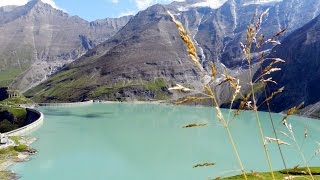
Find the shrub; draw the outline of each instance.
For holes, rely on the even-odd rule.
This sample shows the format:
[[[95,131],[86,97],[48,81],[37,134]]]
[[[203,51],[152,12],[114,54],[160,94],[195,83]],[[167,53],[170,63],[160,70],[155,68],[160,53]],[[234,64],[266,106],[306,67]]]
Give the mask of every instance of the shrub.
[[[28,146],[21,144],[20,145],[14,146],[14,150],[18,152],[26,152],[28,150]]]

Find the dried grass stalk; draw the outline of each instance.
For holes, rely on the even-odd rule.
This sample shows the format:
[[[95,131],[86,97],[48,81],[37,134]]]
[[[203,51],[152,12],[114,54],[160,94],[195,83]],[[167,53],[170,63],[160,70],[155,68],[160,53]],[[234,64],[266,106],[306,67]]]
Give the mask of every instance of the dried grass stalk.
[[[237,79],[225,73],[222,75],[224,78],[218,85],[218,86],[224,83],[229,82],[231,82],[229,83],[234,86],[232,86],[233,88],[237,86],[235,85],[237,80],[235,80]]]
[[[267,75],[269,75],[274,72],[279,71],[282,69],[280,68],[275,68],[272,66],[278,63],[284,63],[285,61],[279,58],[271,58],[272,62],[266,67],[263,69],[260,75],[255,81],[255,82],[262,78],[263,77]]]
[[[175,90],[185,92],[189,92],[193,90],[189,88],[187,88],[179,84],[175,84],[177,85],[168,89],[169,90]]]
[[[304,104],[304,102],[303,102],[297,106],[295,106],[289,109],[284,117],[283,116],[282,123],[285,125],[287,125],[287,119],[289,116],[294,114],[298,112],[299,108],[300,110],[301,108]]]
[[[175,19],[173,15],[169,12],[168,12],[179,31],[181,38],[186,45],[187,46],[188,54],[191,58],[195,64],[200,70],[203,74],[202,73],[203,77],[204,91],[208,93],[205,95],[209,96],[216,107],[217,113],[218,118],[225,128],[227,132],[230,143],[238,160],[241,170],[242,173],[245,179],[247,180],[246,172],[245,171],[237,149],[231,133],[229,128],[227,124],[219,107],[219,105],[216,97],[209,84],[216,76],[216,70],[214,66],[211,66],[211,77],[207,75],[199,61],[198,57],[196,53],[196,49],[194,44],[188,33],[184,28],[180,22]],[[198,164],[193,167],[196,168],[194,167],[211,166],[215,164],[213,163],[201,163],[203,164]],[[235,85],[234,88],[238,88]],[[176,88],[174,89],[178,89],[180,88]]]
[[[259,106],[260,106],[265,103],[270,101],[272,98],[278,94],[282,93],[284,91],[284,87],[282,87],[277,90],[273,92],[272,93],[272,94],[263,101]]]
[[[249,100],[251,97],[251,93],[248,93],[245,98],[241,101],[239,106],[237,110],[234,115],[235,116],[239,115],[240,114],[240,110],[241,112],[244,108],[245,107],[247,106],[248,107],[250,101]]]
[[[259,179],[265,179],[265,177],[264,177],[258,173],[256,172],[251,171],[251,175],[256,178]]]
[[[196,124],[198,123],[192,123],[194,124],[190,124],[183,126],[183,128],[187,128],[200,127],[207,126],[208,124],[209,123],[204,123],[200,124],[202,123]]]
[[[265,137],[265,143],[264,141],[265,144],[274,143],[274,142],[279,144],[280,145],[288,145],[289,147],[290,144],[282,140],[274,138],[269,137]]]
[[[278,83],[271,78],[273,77],[271,77],[267,79],[262,79],[259,81],[265,83],[263,84],[272,83],[276,84]]]
[[[175,103],[178,105],[179,105],[192,102],[201,101],[211,99],[210,97],[186,97],[182,100]]]
[[[286,32],[287,30],[287,28],[284,28],[284,29],[280,31],[277,33],[276,34],[274,37],[274,38],[280,36]]]
[[[204,163],[202,163],[194,165],[193,168],[202,167],[214,166],[215,164],[216,163],[206,162]]]
[[[308,136],[308,129],[306,128],[304,128],[304,138],[306,139]]]
[[[194,64],[199,68],[199,70],[203,72],[204,71],[202,65],[201,65],[198,57],[196,51],[197,51],[195,46],[188,32],[186,31],[181,22],[177,21],[173,15],[168,11],[167,11],[171,18],[173,22],[174,22],[178,29],[179,30],[180,36],[184,43],[186,44],[189,57],[193,60]]]
[[[214,64],[212,63],[210,66],[211,73],[212,79],[215,79],[217,74],[217,72]]]
[[[284,177],[284,180],[294,180],[295,177],[296,179],[296,176],[292,176],[291,175]]]

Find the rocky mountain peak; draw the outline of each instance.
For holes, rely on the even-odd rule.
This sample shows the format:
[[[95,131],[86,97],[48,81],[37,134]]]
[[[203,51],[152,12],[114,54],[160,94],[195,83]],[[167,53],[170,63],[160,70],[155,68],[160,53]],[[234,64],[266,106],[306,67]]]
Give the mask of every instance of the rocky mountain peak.
[[[62,66],[71,62],[87,52],[90,49],[111,37],[129,21],[130,17],[124,18],[115,18],[111,20],[99,21],[99,25],[95,26],[91,24],[87,21],[76,16],[70,16],[66,13],[47,4],[40,0],[31,0],[25,6],[7,7],[0,8],[0,28],[1,32],[0,39],[0,77],[3,69],[19,69],[19,78],[15,75],[0,83],[13,86],[18,89],[22,90],[42,81],[49,75],[56,72]]]
[[[25,6],[25,8],[29,9],[30,10],[36,8],[40,8],[44,9],[53,8],[51,5],[44,3],[40,0],[31,0],[33,1],[29,1]]]
[[[62,16],[67,14],[60,10],[56,9],[50,5],[41,1],[42,0],[33,0],[29,2],[25,5],[26,10],[31,13],[42,14],[42,15],[47,14],[57,14]]]
[[[151,16],[158,15],[167,15],[167,10],[164,6],[160,4],[155,4],[157,5],[154,5],[146,9],[146,10],[139,13],[141,15],[146,15],[150,16],[151,14]]]

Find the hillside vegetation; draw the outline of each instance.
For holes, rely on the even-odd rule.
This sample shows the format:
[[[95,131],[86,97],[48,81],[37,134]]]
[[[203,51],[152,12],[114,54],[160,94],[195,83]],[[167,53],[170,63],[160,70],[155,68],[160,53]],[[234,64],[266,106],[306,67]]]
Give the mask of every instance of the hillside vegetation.
[[[11,131],[25,125],[27,117],[27,110],[24,108],[19,106],[19,104],[27,104],[32,103],[32,101],[24,97],[18,97],[14,98],[11,98],[0,101],[0,131],[1,133]]]

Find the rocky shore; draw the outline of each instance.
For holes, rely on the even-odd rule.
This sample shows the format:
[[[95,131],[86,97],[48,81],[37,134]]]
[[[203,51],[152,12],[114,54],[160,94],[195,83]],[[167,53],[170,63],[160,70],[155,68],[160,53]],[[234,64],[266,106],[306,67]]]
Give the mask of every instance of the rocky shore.
[[[19,179],[19,175],[13,172],[8,170],[8,168],[12,165],[16,163],[28,161],[30,156],[36,153],[36,150],[30,148],[30,146],[36,139],[37,138],[27,137],[10,137],[11,140],[14,141],[14,145],[7,147],[3,149],[0,149],[0,179],[7,180],[14,180]]]

